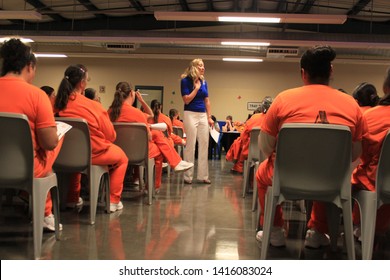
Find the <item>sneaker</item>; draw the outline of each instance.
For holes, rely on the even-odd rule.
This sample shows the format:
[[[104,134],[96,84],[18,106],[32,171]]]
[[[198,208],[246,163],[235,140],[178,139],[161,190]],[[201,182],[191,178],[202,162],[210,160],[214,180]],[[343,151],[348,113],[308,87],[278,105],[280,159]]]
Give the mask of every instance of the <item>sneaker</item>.
[[[121,201],[118,202],[120,203],[110,203],[110,213],[114,213],[115,212],[123,209],[123,205]]]
[[[168,167],[169,164],[167,162],[163,162],[162,164],[162,168],[164,168]]]
[[[272,227],[270,238],[270,244],[275,247],[281,247],[286,245],[286,242],[285,231],[283,228],[279,227],[274,227],[273,229]],[[262,242],[263,236],[263,231],[258,231],[256,235],[256,240],[260,242]]]
[[[180,161],[178,165],[174,168],[174,171],[177,172],[185,171],[193,167],[194,165],[193,163],[184,161],[182,161],[184,160]]]
[[[328,246],[330,243],[330,239],[328,235],[317,231],[314,229],[308,229],[306,234],[305,241],[304,243],[305,247],[315,248],[316,249],[322,246]]]
[[[55,219],[53,214],[49,214],[51,215],[44,217],[43,225],[43,229],[46,230],[53,232],[55,232]],[[59,230],[61,231],[63,227],[62,228],[62,224],[59,224]]]
[[[84,203],[82,198],[80,196],[77,202],[71,202],[66,204],[66,207],[69,208],[73,208],[77,210],[79,212],[81,212]]]

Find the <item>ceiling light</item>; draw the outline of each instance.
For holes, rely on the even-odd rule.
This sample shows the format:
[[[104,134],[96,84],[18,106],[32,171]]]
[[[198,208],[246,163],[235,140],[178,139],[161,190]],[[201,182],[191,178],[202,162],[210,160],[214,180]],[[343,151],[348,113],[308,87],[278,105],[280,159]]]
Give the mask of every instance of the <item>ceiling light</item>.
[[[34,53],[35,57],[46,58],[66,58],[67,56],[68,55],[62,54],[55,54],[39,53]]]
[[[335,15],[313,14],[290,14],[280,13],[276,14],[268,13],[235,13],[213,12],[163,12],[157,11],[153,13],[157,20],[184,21],[219,21],[242,22],[274,23],[291,23],[314,24],[342,24],[346,21],[347,17],[346,15]]]
[[[10,19],[29,20],[40,20],[42,19],[42,15],[39,13],[35,11],[8,11],[0,10],[0,19]]]
[[[270,44],[271,43],[265,42],[247,42],[239,41],[235,42],[231,41],[225,41],[220,43],[222,44],[220,45],[225,45],[242,46],[269,46]]]
[[[221,60],[225,61],[234,62],[263,62],[263,59],[255,58],[224,58]]]
[[[4,37],[0,38],[0,43],[4,43],[4,42],[14,38],[16,39],[20,39],[20,41],[22,41],[24,43],[30,43],[35,42],[32,39],[28,38],[19,38],[16,36],[14,37]]]

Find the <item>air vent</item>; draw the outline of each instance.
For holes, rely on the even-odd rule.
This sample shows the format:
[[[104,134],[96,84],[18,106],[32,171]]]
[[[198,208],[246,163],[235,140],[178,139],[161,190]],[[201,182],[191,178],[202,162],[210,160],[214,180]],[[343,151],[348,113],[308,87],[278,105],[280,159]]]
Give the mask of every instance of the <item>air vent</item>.
[[[268,48],[267,51],[267,55],[265,56],[272,58],[278,58],[289,57],[293,57],[298,56],[298,48]]]
[[[129,43],[125,44],[106,44],[106,48],[107,50],[118,51],[132,51],[136,50],[137,47],[136,44],[132,43]]]

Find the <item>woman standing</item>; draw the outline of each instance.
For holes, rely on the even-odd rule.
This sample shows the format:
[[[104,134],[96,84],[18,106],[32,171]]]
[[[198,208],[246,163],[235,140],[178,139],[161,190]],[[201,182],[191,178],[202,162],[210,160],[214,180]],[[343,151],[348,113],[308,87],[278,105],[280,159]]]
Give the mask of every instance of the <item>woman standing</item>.
[[[184,151],[184,160],[190,162],[194,163],[195,153],[195,148],[196,140],[198,140],[198,158],[197,179],[206,184],[210,184],[208,168],[208,152],[209,130],[209,126],[212,126],[214,122],[211,118],[211,111],[207,83],[204,77],[205,67],[202,59],[197,58],[191,61],[189,66],[181,76],[181,93],[184,103],[184,126],[186,133],[187,140],[186,147]],[[193,170],[191,169],[184,173],[184,182],[191,185],[193,177]]]

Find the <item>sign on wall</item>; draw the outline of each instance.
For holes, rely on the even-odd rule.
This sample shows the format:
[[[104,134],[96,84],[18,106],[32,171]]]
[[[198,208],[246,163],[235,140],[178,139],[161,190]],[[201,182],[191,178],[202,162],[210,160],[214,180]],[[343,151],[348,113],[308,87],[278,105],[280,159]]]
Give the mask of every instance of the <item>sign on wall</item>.
[[[252,111],[256,110],[261,104],[261,102],[248,102],[247,105],[247,110]]]

